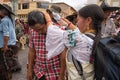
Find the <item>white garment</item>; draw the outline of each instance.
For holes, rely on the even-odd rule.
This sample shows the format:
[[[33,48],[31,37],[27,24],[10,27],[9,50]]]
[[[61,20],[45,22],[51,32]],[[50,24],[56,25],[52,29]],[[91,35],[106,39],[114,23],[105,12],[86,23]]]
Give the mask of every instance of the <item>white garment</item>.
[[[68,76],[68,80],[82,80],[81,76],[78,74],[78,72],[75,67],[73,63],[73,62],[68,61],[67,54],[66,57],[66,64]],[[93,64],[91,64],[88,62],[89,63],[81,64],[83,69],[83,73],[86,79],[87,80],[93,80],[94,75],[94,71]],[[69,50],[68,51],[69,53]]]
[[[101,28],[102,37],[105,38],[103,37],[108,37],[116,34],[117,33],[114,22],[109,18],[108,18],[105,23],[106,24],[102,24],[102,30]]]
[[[49,59],[55,56],[60,54],[64,49],[65,47],[62,41],[64,31],[62,30],[58,27],[54,25],[50,25],[52,26],[49,26],[47,30],[46,43],[46,49],[48,52],[48,57],[47,55],[48,59]]]
[[[65,47],[70,48],[70,50],[68,54],[69,60],[70,62],[71,60],[71,55],[73,55],[76,59],[82,63],[86,63],[89,62],[90,54],[91,54],[91,50],[93,42],[93,40],[80,32],[78,28],[77,28],[73,31],[76,32],[76,36],[75,38],[76,42],[76,46],[75,46],[71,48],[69,43],[68,36],[69,32],[68,31],[64,31],[57,27],[57,26],[52,25],[50,26],[49,26],[47,30],[46,43],[46,49],[48,52],[48,59],[49,59],[55,56],[60,54],[64,49]]]

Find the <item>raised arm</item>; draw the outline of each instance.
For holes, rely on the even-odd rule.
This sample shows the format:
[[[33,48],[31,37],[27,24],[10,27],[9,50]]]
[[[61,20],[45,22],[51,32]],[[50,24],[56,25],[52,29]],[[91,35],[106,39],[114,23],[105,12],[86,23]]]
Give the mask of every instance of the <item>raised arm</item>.
[[[45,21],[46,19],[47,26],[52,25],[52,21],[48,13],[44,12],[43,12],[45,16]]]
[[[73,30],[76,29],[76,26],[68,20],[64,18],[61,18],[69,25],[67,25],[69,29]]]

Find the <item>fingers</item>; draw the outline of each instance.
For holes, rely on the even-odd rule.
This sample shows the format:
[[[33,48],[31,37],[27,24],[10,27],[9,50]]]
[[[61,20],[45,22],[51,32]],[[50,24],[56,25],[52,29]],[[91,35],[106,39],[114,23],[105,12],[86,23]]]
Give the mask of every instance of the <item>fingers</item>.
[[[43,12],[44,15],[46,20],[47,26],[51,25],[52,23],[52,22],[51,18],[47,12]]]
[[[68,23],[72,23],[70,21],[64,18],[60,18],[63,20],[67,23],[70,24]]]
[[[6,46],[1,49],[4,53],[5,53],[10,49]]]
[[[68,24],[68,28],[72,29],[72,30],[76,29],[76,26],[68,20],[64,18],[61,19],[63,20]]]
[[[51,21],[51,19],[48,13],[47,12],[43,12],[44,15],[47,22],[50,21]]]

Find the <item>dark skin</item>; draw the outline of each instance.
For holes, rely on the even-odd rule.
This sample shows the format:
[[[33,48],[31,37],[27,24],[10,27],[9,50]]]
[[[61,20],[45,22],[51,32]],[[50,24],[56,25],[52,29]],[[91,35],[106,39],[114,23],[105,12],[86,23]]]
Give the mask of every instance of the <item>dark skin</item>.
[[[35,49],[30,47],[29,46],[29,50],[28,55],[29,53],[28,57],[28,61],[29,65],[28,63],[27,76],[27,80],[32,80],[33,76],[33,68],[35,56]]]
[[[60,62],[61,68],[60,69],[61,73],[60,71],[60,75],[58,79],[59,80],[64,80],[65,76],[66,66],[66,56],[67,48],[63,49],[65,50],[60,54]]]
[[[8,46],[7,46],[9,38],[8,36],[4,36],[4,45],[3,50],[5,53],[8,49]]]

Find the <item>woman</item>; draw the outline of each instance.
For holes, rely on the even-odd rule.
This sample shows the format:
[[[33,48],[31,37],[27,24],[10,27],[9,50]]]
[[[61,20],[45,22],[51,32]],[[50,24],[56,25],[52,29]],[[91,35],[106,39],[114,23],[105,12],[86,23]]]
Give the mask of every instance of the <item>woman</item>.
[[[66,65],[68,76],[68,80],[82,80],[82,78],[78,73],[74,65],[72,60],[72,56],[80,62],[82,66],[84,77],[85,75],[86,80],[93,80],[94,71],[93,66],[94,65],[89,62],[90,60],[90,56],[92,51],[93,39],[84,34],[90,34],[97,37],[94,39],[98,38],[99,35],[100,37],[101,25],[101,24],[104,18],[104,13],[102,9],[98,6],[94,4],[90,4],[92,5],[88,5],[80,9],[78,13],[78,21],[77,23],[78,27],[75,26],[67,20],[63,19],[68,25],[68,27],[72,30],[64,31],[63,31],[58,28],[54,26],[52,26],[48,27],[47,32],[46,44],[46,48],[48,51],[48,59],[57,55],[61,53],[61,71],[60,75],[59,80],[63,80],[64,79],[65,67]],[[67,49],[68,49],[67,54],[65,54]]]

